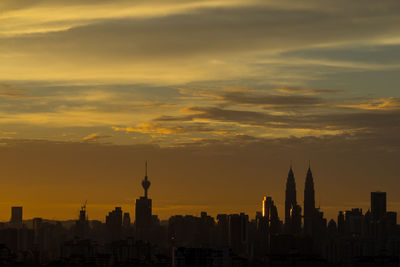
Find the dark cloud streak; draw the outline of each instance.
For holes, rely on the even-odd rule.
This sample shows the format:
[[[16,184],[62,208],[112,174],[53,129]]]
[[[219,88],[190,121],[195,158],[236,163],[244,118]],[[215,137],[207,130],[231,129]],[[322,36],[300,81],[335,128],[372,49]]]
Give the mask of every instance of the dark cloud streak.
[[[162,116],[155,119],[155,121],[166,122],[176,121],[179,122],[192,121],[196,119],[207,119],[213,121],[227,122],[252,125],[273,128],[299,129],[322,130],[341,130],[349,132],[361,130],[366,131],[378,131],[394,129],[400,129],[400,110],[374,110],[346,112],[341,112],[319,115],[301,115],[297,114],[289,115],[273,115],[266,112],[247,111],[227,109],[223,109],[215,107],[192,107],[187,111],[195,113],[188,115],[179,117],[167,116]]]
[[[231,92],[223,95],[223,99],[228,102],[239,104],[261,105],[284,106],[313,106],[325,103],[326,101],[321,98],[317,97],[310,96],[290,95],[257,95],[249,93],[239,92]]]

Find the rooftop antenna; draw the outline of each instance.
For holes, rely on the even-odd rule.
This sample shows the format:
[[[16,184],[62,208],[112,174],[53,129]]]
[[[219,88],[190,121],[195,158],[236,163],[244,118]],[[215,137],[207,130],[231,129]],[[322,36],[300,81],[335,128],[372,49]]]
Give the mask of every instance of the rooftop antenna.
[[[149,180],[148,179],[148,164],[146,159],[145,166],[145,176],[143,181],[142,182],[142,186],[144,190],[144,196],[147,200],[148,194],[148,190],[151,184]]]

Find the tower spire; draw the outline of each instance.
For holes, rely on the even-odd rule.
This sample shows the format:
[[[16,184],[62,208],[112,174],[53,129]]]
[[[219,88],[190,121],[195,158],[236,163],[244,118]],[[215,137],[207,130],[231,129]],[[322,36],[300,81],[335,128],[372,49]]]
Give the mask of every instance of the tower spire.
[[[151,184],[149,180],[148,179],[148,164],[146,159],[145,166],[145,176],[143,181],[142,182],[142,186],[144,190],[144,197],[147,198],[148,198],[148,190]]]
[[[306,217],[310,217],[314,214],[315,206],[315,199],[314,182],[313,175],[309,165],[309,167],[307,173],[305,182],[304,197],[304,216]]]
[[[296,195],[296,186],[294,174],[292,168],[292,162],[290,162],[290,167],[286,182],[285,201],[285,223],[286,231],[291,232],[291,223],[292,219],[291,212],[297,206]]]

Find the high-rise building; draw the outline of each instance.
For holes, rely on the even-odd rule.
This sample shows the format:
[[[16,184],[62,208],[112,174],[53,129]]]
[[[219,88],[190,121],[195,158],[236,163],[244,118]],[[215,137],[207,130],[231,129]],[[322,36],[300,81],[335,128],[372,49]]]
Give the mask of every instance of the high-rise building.
[[[43,223],[43,219],[39,217],[35,217],[37,218],[33,218],[32,223],[32,227],[34,234],[34,244],[38,245],[39,243],[39,238],[40,234],[39,233],[41,229],[41,227]]]
[[[285,199],[285,232],[294,234],[295,233],[299,233],[301,230],[301,207],[297,203],[296,197],[297,198],[295,178],[293,171],[291,166],[288,175],[286,184]]]
[[[345,219],[343,211],[339,211],[338,217],[337,221],[338,221],[337,225],[338,229],[338,232],[342,234],[345,233]]]
[[[310,166],[309,166],[306,177],[304,195],[304,232],[309,235],[312,235],[313,229],[313,223],[316,212],[315,205],[315,197],[314,184],[313,177]]]
[[[86,209],[86,202],[81,208],[79,215],[79,221],[85,221],[87,220]]]
[[[130,214],[126,212],[125,214],[124,212],[123,219],[123,226],[125,227],[129,227],[131,223]]]
[[[285,201],[285,224],[286,226],[290,225],[291,221],[291,210],[297,205],[296,194],[296,187],[294,175],[292,168],[291,166],[290,168],[286,182]]]
[[[218,246],[223,247],[228,247],[229,245],[229,216],[226,214],[218,214],[217,217],[217,238],[216,236]]]
[[[364,216],[361,208],[354,208],[354,209],[346,211],[345,214],[345,229],[346,233],[354,235],[361,235],[363,232],[364,224],[363,226],[364,220]]]
[[[271,197],[265,196],[263,201],[262,202],[262,217],[265,218],[266,227],[268,232],[273,234],[278,233],[281,231],[281,226],[282,222],[280,220],[278,216],[278,212],[277,208],[274,203],[274,202]]]
[[[281,233],[282,223],[279,218],[278,213],[277,207],[275,205],[273,200],[271,204],[270,219],[270,226],[269,224],[270,229],[270,233],[272,234]]]
[[[122,218],[122,211],[121,207],[115,207],[115,209],[109,213],[106,217],[106,225],[108,232],[110,241],[114,241],[118,240],[121,238]]]
[[[79,215],[79,219],[76,222],[76,233],[75,233],[78,237],[85,238],[89,231],[89,223],[88,218],[86,212],[86,201],[85,203],[81,208]]]
[[[152,225],[152,200],[148,196],[148,190],[151,184],[148,179],[148,175],[147,162],[146,160],[145,167],[145,176],[142,182],[142,186],[144,190],[144,194],[145,195],[136,200],[135,217],[135,225],[138,238],[144,238],[145,233]]]
[[[315,211],[315,196],[314,185],[313,176],[310,168],[309,166],[307,173],[305,184],[304,199],[304,217],[311,217],[314,215]]]
[[[269,197],[265,196],[262,202],[262,216],[268,218],[269,221],[270,215],[272,204],[273,202],[271,197]]]
[[[297,234],[301,232],[301,223],[302,217],[301,212],[302,210],[300,206],[299,205],[295,205],[291,210],[290,217],[291,217],[290,226],[290,233],[295,234]]]
[[[378,220],[382,220],[385,217],[386,213],[386,192],[382,192],[376,191],[378,192],[371,192],[371,211],[372,219],[378,221]]]
[[[239,255],[246,255],[248,251],[247,252],[248,246],[248,223],[249,225],[248,215],[244,214],[245,213],[242,213],[238,214],[233,214],[229,215],[229,244],[233,251],[235,253]]]
[[[23,207],[19,206],[20,207],[12,207],[11,210],[11,218],[10,223],[14,224],[15,225],[22,225],[23,217]]]
[[[389,234],[392,234],[396,232],[397,226],[397,213],[395,212],[388,212],[387,211],[385,220],[386,222],[386,229]]]

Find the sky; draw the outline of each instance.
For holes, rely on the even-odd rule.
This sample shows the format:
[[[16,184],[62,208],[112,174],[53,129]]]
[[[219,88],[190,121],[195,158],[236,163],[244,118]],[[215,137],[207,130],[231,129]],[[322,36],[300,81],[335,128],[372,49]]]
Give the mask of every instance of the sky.
[[[0,5],[0,194],[0,220],[10,220],[10,206],[24,205],[24,218],[42,217],[53,219],[76,218],[82,203],[88,200],[88,218],[104,220],[106,213],[119,205],[134,218],[134,200],[144,193],[140,184],[144,174],[144,161],[149,160],[150,195],[153,200],[153,210],[162,220],[176,214],[197,214],[207,210],[210,214],[247,212],[253,218],[265,195],[272,196],[283,220],[284,191],[289,165],[293,165],[297,187],[298,202],[302,204],[305,176],[310,161],[314,176],[317,204],[329,219],[336,218],[338,211],[358,207],[368,210],[370,191],[387,191],[389,209],[400,212],[400,196],[398,164],[400,153],[400,2],[396,0],[337,0],[333,1],[309,0],[292,1],[254,0],[241,1],[231,0],[1,0]]]

